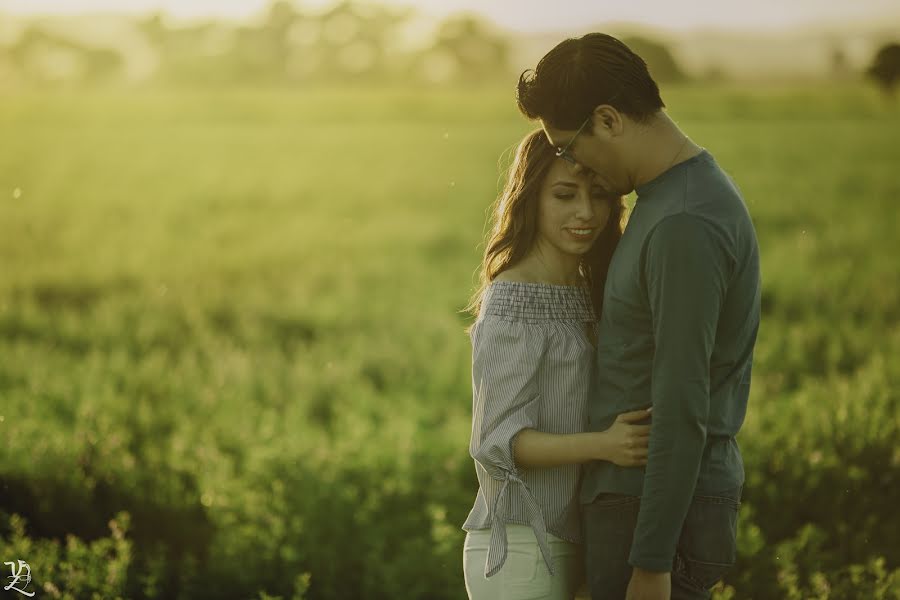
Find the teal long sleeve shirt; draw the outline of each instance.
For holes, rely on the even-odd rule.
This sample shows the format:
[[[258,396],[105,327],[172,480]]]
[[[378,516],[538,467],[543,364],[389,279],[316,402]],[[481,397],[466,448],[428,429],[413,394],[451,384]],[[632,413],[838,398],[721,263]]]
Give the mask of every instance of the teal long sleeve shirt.
[[[760,281],[758,244],[749,214],[737,188],[705,150],[637,189],[638,198],[609,270],[598,334],[596,388],[589,403],[589,428],[597,432],[609,427],[619,413],[653,406],[648,462],[645,468],[624,468],[605,461],[586,464],[580,500],[589,504],[600,492],[642,496],[629,564],[651,571],[670,571],[684,518],[694,494],[714,494],[738,487],[744,483],[743,461],[735,438],[746,414],[754,347],[760,320]]]

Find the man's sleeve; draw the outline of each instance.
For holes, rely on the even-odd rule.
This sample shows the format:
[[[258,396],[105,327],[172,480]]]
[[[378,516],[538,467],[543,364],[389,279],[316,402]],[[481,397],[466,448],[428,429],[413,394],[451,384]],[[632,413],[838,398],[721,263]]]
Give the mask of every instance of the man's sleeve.
[[[653,411],[648,461],[646,468],[640,510],[629,560],[632,566],[659,572],[671,571],[678,538],[694,492],[705,441],[709,410],[710,360],[732,261],[716,227],[702,218],[686,213],[663,218],[649,235],[641,257],[642,277],[651,310],[655,345],[651,391]]]

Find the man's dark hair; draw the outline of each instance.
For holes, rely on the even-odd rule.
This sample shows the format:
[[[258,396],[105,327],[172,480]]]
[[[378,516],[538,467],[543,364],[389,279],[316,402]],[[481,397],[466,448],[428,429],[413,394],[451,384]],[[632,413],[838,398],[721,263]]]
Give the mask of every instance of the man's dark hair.
[[[554,128],[570,130],[578,128],[599,104],[608,104],[637,121],[645,120],[665,106],[661,98],[658,87],[650,75],[645,61],[616,38],[602,33],[591,33],[579,38],[569,38],[560,43],[542,58],[535,69],[523,71],[517,86],[517,101],[520,111],[530,119],[542,119]]]

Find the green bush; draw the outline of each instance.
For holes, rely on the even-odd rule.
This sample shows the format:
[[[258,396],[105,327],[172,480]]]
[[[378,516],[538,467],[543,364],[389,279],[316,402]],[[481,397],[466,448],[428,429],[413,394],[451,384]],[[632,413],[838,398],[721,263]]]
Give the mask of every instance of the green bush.
[[[118,513],[108,524],[111,535],[88,542],[71,535],[67,536],[64,542],[46,539],[33,539],[27,536],[26,520],[18,515],[5,515],[1,522],[3,534],[0,538],[0,551],[5,560],[24,560],[31,568],[32,582],[26,586],[20,581],[18,587],[39,597],[46,597],[64,600],[108,600],[125,598],[128,573],[132,558],[132,544],[127,535],[130,520],[128,513]]]

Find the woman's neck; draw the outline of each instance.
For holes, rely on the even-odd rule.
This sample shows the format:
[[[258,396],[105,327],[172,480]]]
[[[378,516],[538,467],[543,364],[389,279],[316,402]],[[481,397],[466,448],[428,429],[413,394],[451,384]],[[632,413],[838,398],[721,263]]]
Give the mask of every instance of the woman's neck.
[[[537,244],[528,255],[520,261],[516,269],[520,275],[525,276],[539,283],[545,283],[553,285],[572,286],[582,285],[583,279],[579,269],[580,257],[576,255],[563,254],[554,248],[546,249]]]

